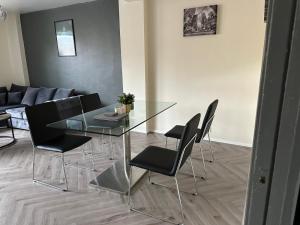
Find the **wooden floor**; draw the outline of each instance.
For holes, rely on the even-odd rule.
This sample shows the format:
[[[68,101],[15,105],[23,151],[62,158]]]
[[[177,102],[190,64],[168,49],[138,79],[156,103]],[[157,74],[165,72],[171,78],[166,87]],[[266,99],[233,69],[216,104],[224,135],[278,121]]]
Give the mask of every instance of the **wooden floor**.
[[[69,180],[70,192],[64,192],[51,189],[47,187],[32,183],[32,149],[29,132],[17,130],[16,135],[18,142],[14,145],[0,151],[0,225],[116,225],[150,225],[167,224],[145,216],[130,212],[126,203],[127,198],[118,194],[105,191],[99,191],[89,187],[88,182],[113,163],[109,158],[108,144],[106,149],[100,149],[99,138],[94,138],[91,144],[86,144],[85,149],[93,147],[95,151],[100,153],[96,160],[96,167],[99,172],[95,172],[75,167],[67,167],[66,171]],[[198,180],[199,196],[182,193],[184,211],[186,225],[241,225],[246,191],[251,152],[249,148],[217,143],[213,143],[216,159],[216,163],[208,163],[208,181]],[[136,208],[168,218],[172,220],[180,219],[177,201],[176,192],[149,184],[145,177],[133,192],[133,199]],[[48,180],[54,183],[63,181],[62,170],[59,158],[54,154],[46,152],[39,152],[37,160],[37,174],[41,179]],[[163,135],[153,134],[147,135],[132,133],[132,151],[139,152],[149,144],[163,146],[165,141]],[[186,165],[179,176],[179,183],[181,190],[193,192],[193,178],[185,173],[191,173],[190,167]],[[79,164],[90,161],[84,161],[80,150],[76,150],[66,154],[66,160],[72,162],[79,161]],[[153,174],[153,180],[168,185],[174,185],[173,180],[164,176]],[[122,157],[121,140],[116,139],[115,152],[116,159]],[[203,174],[201,161],[193,160],[197,175]],[[193,157],[199,157],[199,146],[195,145]],[[0,131],[0,135],[9,134],[9,131]],[[208,149],[207,143],[203,143],[204,149]],[[175,142],[170,142],[170,146],[174,148]]]

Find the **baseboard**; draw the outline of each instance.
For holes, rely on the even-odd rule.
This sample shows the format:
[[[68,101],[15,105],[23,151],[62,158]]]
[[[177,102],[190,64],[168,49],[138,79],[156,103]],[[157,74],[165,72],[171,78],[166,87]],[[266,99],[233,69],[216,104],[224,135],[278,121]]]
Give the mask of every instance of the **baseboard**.
[[[234,141],[218,138],[211,138],[211,141],[215,142],[228,144],[240,146],[253,148],[252,147],[252,143],[247,143]],[[151,131],[154,133],[163,134],[166,132],[159,130],[158,130]],[[207,140],[207,138],[204,139]]]
[[[240,142],[232,141],[224,139],[215,138],[211,138],[212,141],[215,142],[228,144],[240,146],[252,148],[252,143],[248,143]]]
[[[138,133],[147,134],[150,133],[145,130],[147,129],[140,128],[136,127],[138,128],[135,128],[131,131]]]

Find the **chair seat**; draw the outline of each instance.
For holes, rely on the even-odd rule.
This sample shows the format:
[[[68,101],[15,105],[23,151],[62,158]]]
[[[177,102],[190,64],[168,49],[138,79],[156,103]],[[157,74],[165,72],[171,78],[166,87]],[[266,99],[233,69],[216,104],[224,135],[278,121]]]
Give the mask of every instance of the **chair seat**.
[[[182,139],[181,138],[184,128],[184,126],[178,125],[175,126],[164,135],[167,137],[178,139]],[[198,143],[200,142],[200,139],[202,135],[203,131],[202,129],[197,129],[197,138],[195,142]]]
[[[174,176],[175,172],[176,171],[172,171],[173,169],[174,163],[176,158],[177,152],[168,149],[155,146],[148,146],[146,149],[129,162],[130,165],[151,171],[163,174],[169,176]]]
[[[180,139],[184,129],[184,126],[178,125],[175,126],[164,135],[167,137],[173,138]]]
[[[91,140],[91,137],[84,136],[72,135],[71,135],[66,134],[59,137],[36,146],[39,149],[50,151],[60,152],[61,153],[72,150],[86,143],[90,140]]]

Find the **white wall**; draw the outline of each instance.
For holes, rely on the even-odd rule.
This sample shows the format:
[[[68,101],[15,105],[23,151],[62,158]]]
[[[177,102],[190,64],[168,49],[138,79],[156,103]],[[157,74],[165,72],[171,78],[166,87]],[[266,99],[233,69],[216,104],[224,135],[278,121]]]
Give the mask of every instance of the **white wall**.
[[[123,79],[123,86],[124,92],[131,92],[133,89],[135,95],[137,99],[142,100],[146,99],[146,86],[145,55],[145,48],[144,25],[144,1],[137,1],[129,2],[121,0],[119,2],[120,29],[121,43],[122,69]]]
[[[145,6],[144,1],[134,1],[130,2],[123,0],[119,0],[120,33],[121,47],[122,66],[123,86],[123,91],[127,93],[129,92],[134,93],[137,100],[146,100],[147,98],[146,88],[147,78],[146,52],[145,27]],[[143,124],[134,130],[136,131],[145,133],[148,131],[146,122]]]
[[[0,86],[6,86],[9,88],[12,82],[19,84],[29,84],[27,66],[26,61],[23,41],[20,23],[20,18],[18,13],[9,12],[7,18],[5,22],[0,22],[0,82]]]
[[[263,50],[265,27],[263,19],[264,1],[260,0],[218,0],[214,1],[208,0],[148,0],[146,6],[147,17],[146,19],[148,52],[146,51],[145,55],[148,78],[146,87],[149,98],[158,101],[174,101],[178,103],[174,108],[160,115],[151,125],[151,129],[160,132],[165,132],[176,124],[183,124],[193,115],[198,112],[204,114],[209,103],[218,97],[220,101],[212,131],[212,137],[216,140],[232,143],[251,146],[254,131],[255,117]],[[183,8],[204,6],[217,3],[219,6],[217,35],[190,37],[183,37]],[[132,82],[137,73],[131,76],[126,82]],[[133,27],[127,27],[128,31],[134,32]],[[126,5],[132,4],[137,2],[130,2]],[[130,91],[134,92],[135,88]]]

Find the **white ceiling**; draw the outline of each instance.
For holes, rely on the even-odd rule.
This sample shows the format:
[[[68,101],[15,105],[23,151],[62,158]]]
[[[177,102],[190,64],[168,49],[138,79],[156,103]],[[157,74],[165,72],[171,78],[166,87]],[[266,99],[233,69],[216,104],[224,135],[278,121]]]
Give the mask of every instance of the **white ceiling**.
[[[0,0],[0,5],[1,5],[8,11],[17,11],[23,13],[37,11],[54,8],[81,3],[94,1],[96,0]]]

